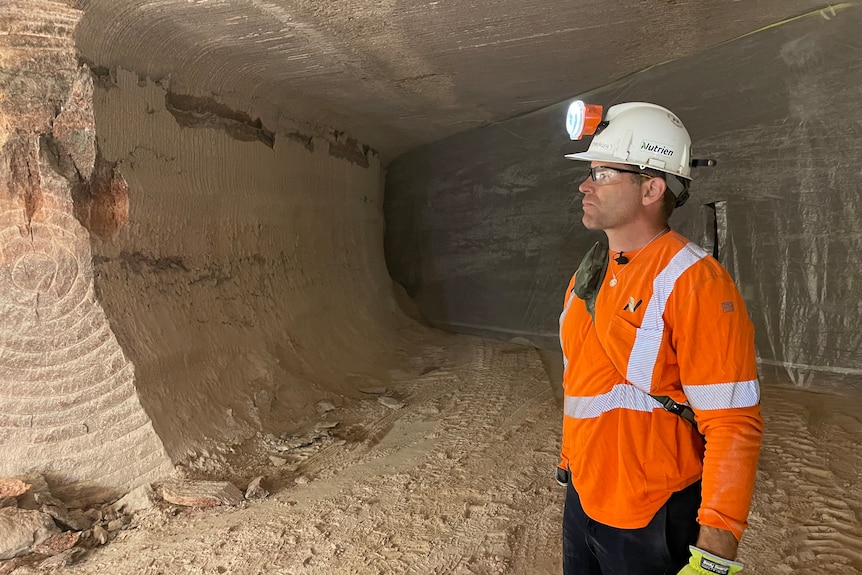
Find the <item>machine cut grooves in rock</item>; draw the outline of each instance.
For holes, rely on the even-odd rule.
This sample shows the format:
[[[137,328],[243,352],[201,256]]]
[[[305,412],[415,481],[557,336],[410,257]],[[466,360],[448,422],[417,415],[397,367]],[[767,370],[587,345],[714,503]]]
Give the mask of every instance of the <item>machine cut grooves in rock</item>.
[[[862,4],[811,5],[810,0],[636,2],[359,0],[0,0],[0,523],[0,575],[75,574],[398,575],[545,575],[560,572],[563,490],[552,477],[559,460],[563,403],[559,324],[567,282],[598,233],[584,227],[587,167],[563,158],[586,148],[563,125],[573,99],[607,109],[621,102],[651,102],[675,111],[692,137],[692,157],[717,159],[709,170],[694,169],[689,202],[675,210],[669,224],[727,267],[754,325],[766,428],[752,510],[738,556],[750,574],[773,575],[862,572],[862,343],[860,202]],[[670,143],[646,138],[639,144],[668,160]],[[627,330],[631,310],[621,309],[614,329]]]

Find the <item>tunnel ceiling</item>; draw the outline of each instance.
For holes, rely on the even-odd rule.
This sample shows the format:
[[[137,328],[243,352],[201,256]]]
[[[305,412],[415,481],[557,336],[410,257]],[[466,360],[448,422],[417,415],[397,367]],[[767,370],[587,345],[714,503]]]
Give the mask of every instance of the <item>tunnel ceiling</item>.
[[[652,65],[683,57],[791,17],[824,7],[806,0],[763,0],[756,2],[703,2],[699,0],[627,1],[610,3],[599,0],[489,0],[481,1],[441,0],[79,0],[85,14],[76,33],[82,59],[98,67],[127,69],[164,85],[170,92],[205,98],[258,119],[272,132],[295,126],[314,126],[342,130],[390,160],[407,150],[471,128],[514,117],[604,85]]]

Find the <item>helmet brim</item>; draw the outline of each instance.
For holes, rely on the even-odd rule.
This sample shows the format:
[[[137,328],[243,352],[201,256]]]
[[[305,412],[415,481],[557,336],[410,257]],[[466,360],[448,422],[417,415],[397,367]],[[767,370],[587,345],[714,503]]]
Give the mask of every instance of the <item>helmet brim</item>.
[[[620,163],[630,165],[635,165],[609,154],[603,154],[592,151],[581,152],[583,153],[569,154],[563,156],[568,159],[586,161],[601,161],[615,163]]]

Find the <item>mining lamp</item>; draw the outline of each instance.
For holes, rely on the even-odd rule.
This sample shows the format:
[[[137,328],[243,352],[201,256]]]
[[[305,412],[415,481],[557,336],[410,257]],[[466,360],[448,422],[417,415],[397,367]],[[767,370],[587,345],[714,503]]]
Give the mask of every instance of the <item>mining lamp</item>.
[[[580,100],[576,100],[570,104],[566,117],[566,130],[571,140],[579,140],[583,136],[593,135],[602,120],[603,108],[601,105],[587,104]]]

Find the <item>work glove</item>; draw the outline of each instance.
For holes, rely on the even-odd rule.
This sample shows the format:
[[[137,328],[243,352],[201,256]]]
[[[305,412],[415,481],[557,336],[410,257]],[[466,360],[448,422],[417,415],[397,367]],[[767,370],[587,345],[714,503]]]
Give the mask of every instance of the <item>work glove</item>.
[[[694,546],[689,546],[691,556],[688,563],[679,571],[678,575],[734,575],[743,569],[743,564],[716,556]]]
[[[555,473],[555,478],[556,482],[562,486],[567,487],[569,482],[570,475],[567,469],[561,467],[557,467]]]

